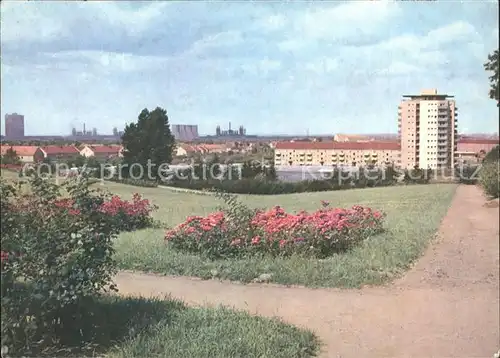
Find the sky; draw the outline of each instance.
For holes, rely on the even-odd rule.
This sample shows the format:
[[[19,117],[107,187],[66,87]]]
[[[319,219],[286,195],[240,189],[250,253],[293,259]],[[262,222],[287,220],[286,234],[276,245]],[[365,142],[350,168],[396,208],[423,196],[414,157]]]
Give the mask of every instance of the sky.
[[[157,105],[167,110],[171,124],[197,124],[201,134],[214,134],[217,124],[224,128],[245,125],[248,134],[278,134],[397,133],[397,106],[403,94],[418,94],[422,89],[437,88],[439,92],[454,95],[459,109],[459,133],[498,132],[498,109],[494,100],[488,99],[489,75],[482,67],[489,53],[498,48],[498,3],[494,1],[361,1],[203,2],[199,1],[159,2],[80,2],[44,1],[18,2],[6,0],[1,4],[1,94],[2,130],[5,113],[24,113],[26,135],[69,134],[72,127],[96,127],[101,134],[110,133],[115,126],[121,129],[128,123],[135,121],[142,108],[154,109]]]

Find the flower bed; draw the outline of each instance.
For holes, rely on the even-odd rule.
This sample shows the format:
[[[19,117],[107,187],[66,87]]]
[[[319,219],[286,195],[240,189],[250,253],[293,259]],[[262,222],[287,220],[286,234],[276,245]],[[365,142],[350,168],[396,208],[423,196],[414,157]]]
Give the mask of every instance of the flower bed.
[[[223,212],[217,212],[205,217],[190,217],[183,223],[166,232],[165,241],[175,249],[203,254],[213,258],[236,256],[244,254],[253,254],[264,253],[276,256],[285,256],[293,254],[301,254],[321,258],[346,250],[375,234],[380,233],[383,229],[384,214],[366,207],[354,206],[350,209],[330,208],[328,202],[322,202],[323,207],[311,214],[304,211],[294,214],[287,213],[278,206],[266,211],[257,210],[246,220],[237,220]]]

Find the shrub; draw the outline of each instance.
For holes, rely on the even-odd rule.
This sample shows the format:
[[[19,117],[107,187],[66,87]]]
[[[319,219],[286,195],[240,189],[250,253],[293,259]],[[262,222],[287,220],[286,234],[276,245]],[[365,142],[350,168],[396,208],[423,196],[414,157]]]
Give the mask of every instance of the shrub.
[[[486,195],[493,198],[498,198],[500,195],[500,171],[499,167],[500,161],[489,161],[483,163],[479,174],[480,178],[479,181]]]
[[[497,146],[493,148],[490,152],[487,153],[483,160],[484,164],[486,162],[495,162],[500,161],[500,146],[497,145]]]
[[[455,168],[455,176],[458,177],[458,181],[463,184],[470,185],[474,185],[477,183],[478,179],[478,171],[479,167],[476,165],[467,165],[463,166],[460,166]]]
[[[158,183],[155,181],[141,179],[137,179],[123,178],[122,179],[116,178],[110,178],[109,181],[111,181],[123,184],[136,186],[141,187],[157,187]]]
[[[416,168],[410,170],[406,170],[404,175],[403,182],[407,184],[428,184],[429,182],[432,178],[432,170],[430,169],[426,170],[415,167]]]
[[[384,215],[380,212],[365,207],[355,206],[350,209],[339,209],[329,208],[327,203],[323,203],[323,208],[312,213],[302,212],[295,214],[286,213],[282,208],[276,207],[267,211],[249,209],[236,201],[234,197],[226,196],[225,200],[229,206],[228,210],[214,213],[206,217],[189,217],[186,221],[175,228],[167,231],[165,241],[175,249],[204,255],[213,259],[245,255],[260,254],[269,254],[275,256],[287,256],[293,254],[297,254],[322,258],[348,249],[369,237],[382,231],[382,227]]]
[[[1,309],[2,313],[1,336],[2,351],[10,356],[39,355],[49,346],[59,343],[67,330],[77,331],[78,324],[88,313],[86,309],[88,303],[105,291],[115,289],[111,279],[115,271],[112,240],[119,230],[110,221],[110,216],[99,211],[99,206],[108,199],[107,195],[91,191],[85,181],[67,184],[68,200],[59,200],[59,186],[35,176],[30,179],[31,193],[23,196],[19,189],[1,182],[0,186],[1,208],[1,237],[2,257],[1,270],[2,288]]]
[[[179,176],[167,184],[171,186],[195,190],[217,190],[237,194],[275,195],[282,194],[339,190],[358,188],[388,186],[396,185],[398,181],[397,179],[401,173],[391,166],[384,169],[376,168],[366,169],[360,168],[358,174],[352,174],[336,169],[326,178],[288,182],[276,180],[271,180],[263,175],[260,179],[256,177],[231,180],[227,179],[217,180],[195,180],[187,174],[183,176]],[[407,184],[428,184],[432,176],[432,170],[425,170],[415,169],[410,171],[406,170],[404,182]]]

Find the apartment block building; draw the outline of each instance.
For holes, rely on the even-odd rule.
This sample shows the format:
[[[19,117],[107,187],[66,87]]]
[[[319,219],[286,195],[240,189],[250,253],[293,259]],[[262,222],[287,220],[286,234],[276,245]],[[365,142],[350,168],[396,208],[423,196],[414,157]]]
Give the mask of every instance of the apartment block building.
[[[25,134],[24,120],[24,116],[16,113],[10,114],[5,114],[5,137],[7,138],[22,139]]]
[[[438,93],[436,89],[422,91],[419,95],[405,95],[398,108],[398,131],[401,147],[401,168],[412,168],[416,166],[423,169],[453,168],[456,160],[457,142],[457,108],[453,96]]]
[[[278,142],[275,146],[274,164],[277,166],[308,166],[329,165],[356,167],[370,165],[372,164],[377,166],[390,165],[398,166],[400,151],[400,146],[399,142],[390,142],[370,141],[368,142]]]

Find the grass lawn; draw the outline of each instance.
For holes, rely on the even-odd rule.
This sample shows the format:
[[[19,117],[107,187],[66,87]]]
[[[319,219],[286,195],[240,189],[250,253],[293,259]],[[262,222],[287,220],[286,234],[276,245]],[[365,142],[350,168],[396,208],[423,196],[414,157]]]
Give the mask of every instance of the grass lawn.
[[[318,260],[295,257],[285,259],[264,257],[259,257],[213,261],[193,255],[177,252],[166,247],[163,240],[164,229],[150,229],[121,234],[116,243],[116,258],[121,269],[147,271],[172,275],[196,276],[209,279],[215,274],[218,278],[248,282],[262,274],[272,274],[272,282],[284,284],[295,284],[313,287],[359,287],[365,284],[381,284],[398,276],[408,269],[412,262],[418,259],[438,229],[441,220],[449,207],[456,188],[456,184],[434,184],[312,193],[307,193],[273,196],[240,196],[241,200],[249,206],[267,208],[278,205],[290,211],[319,209],[320,200],[329,200],[332,206],[347,207],[359,204],[382,210],[387,213],[387,232],[370,239],[348,253],[340,254],[324,260]],[[178,224],[190,215],[204,215],[212,212],[223,203],[210,196],[174,192],[161,188],[143,188],[114,183],[106,183],[101,186],[127,199],[136,191],[160,207],[154,217],[171,226]]]
[[[142,331],[140,326],[133,329],[138,334],[110,351],[107,357],[173,357],[199,358],[212,357],[284,357],[312,357],[319,351],[319,341],[312,332],[300,329],[284,323],[276,319],[270,319],[252,316],[246,313],[233,311],[225,308],[187,308],[183,305],[174,301],[148,301],[136,299],[129,299],[120,301],[121,307],[126,306],[128,310],[137,312],[138,319],[132,320],[139,323],[148,317],[155,318],[156,323]],[[122,323],[129,324],[117,315],[115,323],[117,330],[124,330]]]

